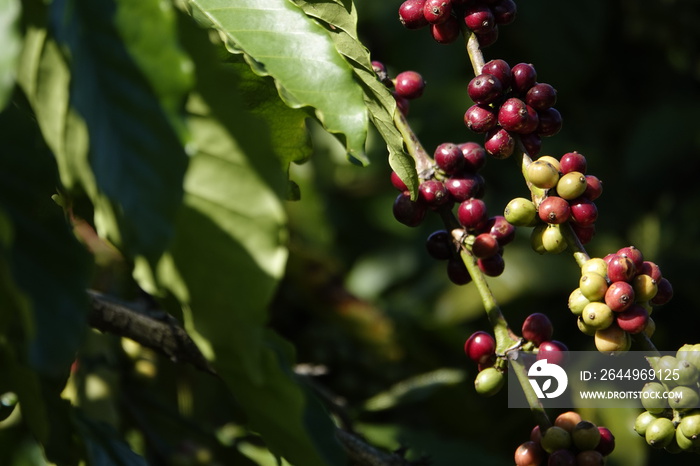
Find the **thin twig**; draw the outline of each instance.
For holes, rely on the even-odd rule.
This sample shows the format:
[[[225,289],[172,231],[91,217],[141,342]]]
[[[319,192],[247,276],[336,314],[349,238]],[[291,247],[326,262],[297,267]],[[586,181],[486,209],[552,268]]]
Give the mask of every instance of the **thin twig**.
[[[146,312],[139,310],[137,306],[127,302],[123,302],[98,292],[89,290],[90,310],[88,317],[88,322],[90,326],[98,330],[129,338],[147,347],[157,351],[175,361],[186,362],[205,372],[216,376],[216,372],[188,334],[175,318],[163,311],[152,311]]]

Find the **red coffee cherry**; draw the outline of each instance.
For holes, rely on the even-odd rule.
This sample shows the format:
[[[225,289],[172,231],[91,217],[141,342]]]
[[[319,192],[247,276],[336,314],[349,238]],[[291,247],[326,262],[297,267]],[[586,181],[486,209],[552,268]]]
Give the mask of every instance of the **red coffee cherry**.
[[[466,341],[464,347],[465,355],[478,364],[491,364],[495,359],[496,343],[494,337],[490,334],[484,331],[477,331],[470,336]]]
[[[536,345],[540,345],[542,342],[551,340],[553,332],[553,326],[551,321],[545,314],[539,313],[533,313],[528,316],[523,323],[522,328],[522,335],[526,340],[531,341]]]

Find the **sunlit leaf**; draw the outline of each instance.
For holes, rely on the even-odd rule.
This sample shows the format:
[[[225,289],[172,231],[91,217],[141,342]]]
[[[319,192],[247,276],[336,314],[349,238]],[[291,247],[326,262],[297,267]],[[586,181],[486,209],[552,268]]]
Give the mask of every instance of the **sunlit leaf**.
[[[0,110],[4,108],[11,94],[15,84],[16,69],[21,47],[21,38],[19,32],[19,25],[21,5],[19,0],[0,0],[0,44],[3,44],[0,48]]]
[[[328,131],[336,133],[345,141],[348,154],[354,159],[365,163],[364,146],[366,137],[368,120],[362,92],[354,78],[351,68],[335,48],[332,41],[324,29],[305,15],[303,11],[287,0],[190,0],[198,16],[204,16],[216,28],[224,34],[231,45],[245,53],[257,73],[271,75],[275,80],[282,99],[292,107],[313,107],[316,115]]]

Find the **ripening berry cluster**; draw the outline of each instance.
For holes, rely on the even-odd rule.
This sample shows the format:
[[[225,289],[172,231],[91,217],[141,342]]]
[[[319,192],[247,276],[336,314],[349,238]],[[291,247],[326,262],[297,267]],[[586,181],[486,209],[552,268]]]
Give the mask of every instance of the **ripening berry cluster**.
[[[538,205],[528,199],[520,197],[513,199],[507,204],[504,213],[507,220],[517,226],[534,226],[531,236],[531,243],[534,250],[541,254],[548,253],[560,253],[568,247],[560,226],[567,221],[582,244],[588,243],[595,234],[595,224],[598,214],[597,206],[594,202],[602,193],[602,182],[595,176],[586,174],[587,162],[583,155],[574,151],[563,155],[559,160],[550,156],[543,156],[530,163],[525,172],[526,180],[534,186],[545,191],[546,196],[538,200]]]
[[[555,419],[554,425],[542,432],[539,426],[535,426],[531,432],[529,441],[523,443],[516,449],[514,457],[516,466],[564,465],[583,466],[597,466],[605,464],[605,458],[615,449],[615,439],[611,431],[607,428],[582,419],[580,415],[572,410],[561,414]]]
[[[476,363],[479,371],[474,381],[476,392],[484,396],[491,396],[495,394],[503,387],[505,380],[505,365],[499,362],[496,352],[496,341],[490,333],[481,330],[473,333],[465,342],[464,351],[468,358]],[[533,313],[526,318],[522,326],[522,336],[535,347],[538,360],[545,359],[553,363],[560,364],[566,357],[568,349],[564,343],[552,339],[553,331],[553,326],[550,320],[544,313]]]
[[[636,419],[634,429],[652,447],[665,449],[675,454],[681,451],[700,453],[700,397],[698,393],[698,376],[700,372],[700,345],[685,345],[676,352],[676,357],[668,356],[657,358],[650,358],[650,363],[657,376],[657,380],[646,384],[642,389],[641,403],[645,409]]]
[[[658,265],[650,261],[645,261],[639,249],[630,245],[602,258],[591,258],[582,265],[579,287],[570,294],[568,306],[572,313],[578,317],[577,322],[579,328],[584,334],[594,336],[597,349],[602,352],[623,352],[629,350],[631,343],[630,335],[644,332],[648,337],[654,333],[655,325],[650,317],[653,307],[667,303],[673,297],[673,289],[668,279],[664,278]]]
[[[511,68],[505,60],[497,59],[488,62],[483,66],[480,74],[471,79],[467,87],[468,94],[474,104],[465,111],[464,119],[465,125],[474,132],[485,134],[484,147],[489,154],[499,159],[505,159],[513,154],[518,137],[530,156],[535,156],[541,151],[542,137],[552,136],[558,133],[562,126],[562,115],[553,107],[556,102],[557,92],[549,83],[537,82],[537,74],[533,64],[519,63]]]
[[[475,34],[481,47],[486,47],[493,44],[497,40],[499,31],[497,26],[510,24],[515,20],[517,9],[514,0],[405,0],[399,8],[399,19],[404,26],[409,29],[419,29],[429,27],[432,36],[435,41],[442,44],[448,44],[453,42],[458,38],[463,26]]]
[[[522,337],[535,346],[534,351],[537,352],[537,360],[547,359],[549,363],[560,364],[565,360],[568,353],[568,348],[563,342],[552,339],[554,329],[550,319],[545,314],[539,313],[532,313],[524,321],[521,330]]]
[[[393,207],[394,216],[400,222],[408,226],[417,226],[421,224],[427,212],[443,208],[451,210],[457,204],[457,217],[464,230],[461,238],[454,238],[445,230],[439,230],[430,235],[426,243],[429,254],[436,259],[447,261],[447,275],[453,283],[461,285],[469,283],[472,279],[459,254],[460,247],[467,247],[477,260],[477,264],[483,273],[489,276],[498,276],[503,272],[505,265],[502,255],[503,247],[515,238],[515,227],[502,216],[488,216],[486,204],[482,199],[484,192],[484,179],[478,172],[486,162],[486,151],[478,144],[470,141],[462,144],[442,143],[435,149],[433,159],[434,166],[420,183],[417,201],[412,200],[404,182],[393,172],[391,177],[392,183],[401,193],[396,198]]]

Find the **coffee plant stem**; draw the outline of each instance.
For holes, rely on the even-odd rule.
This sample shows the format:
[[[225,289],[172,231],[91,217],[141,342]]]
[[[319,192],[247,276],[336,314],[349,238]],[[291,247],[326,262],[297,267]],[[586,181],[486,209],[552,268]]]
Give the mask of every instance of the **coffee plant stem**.
[[[416,166],[416,170],[419,177],[423,178],[426,173],[431,169],[432,165],[431,159],[429,155],[425,150],[414,132],[410,126],[405,116],[397,109],[394,114],[394,123],[401,133],[409,154],[414,159]]]
[[[466,49],[468,53],[474,72],[475,76],[480,74],[485,62],[476,34],[469,32],[464,34],[465,36]],[[465,31],[466,27],[462,25]]]
[[[467,248],[463,247],[460,253],[463,261],[478,291],[480,296],[489,321],[493,328],[497,346],[496,353],[501,353],[521,340],[512,333],[504,316],[496,301],[483,273],[479,267],[475,258]]]
[[[656,354],[660,354],[658,350],[648,336],[642,332],[642,333],[632,335],[632,339],[637,346],[643,351],[647,351],[652,352]]]
[[[529,406],[532,412],[536,422],[540,427],[543,432],[552,425],[548,417],[544,408],[540,402],[529,381],[528,375],[525,370],[524,364],[516,359],[509,359],[509,363],[513,370],[522,388]]]
[[[569,222],[566,222],[560,226],[560,230],[567,244],[568,248],[571,252],[579,267],[582,267],[584,263],[590,259],[590,257],[579,239],[573,230]]]

